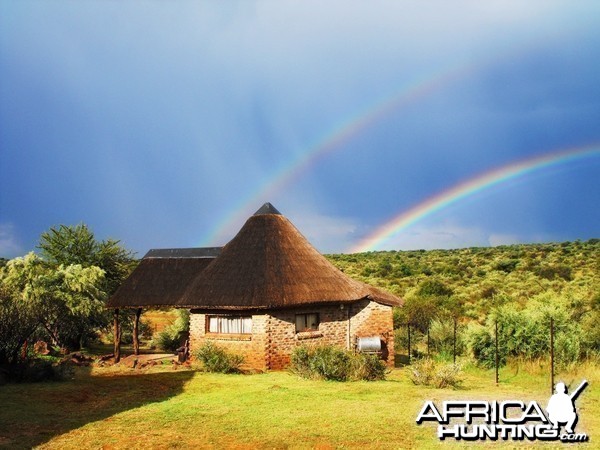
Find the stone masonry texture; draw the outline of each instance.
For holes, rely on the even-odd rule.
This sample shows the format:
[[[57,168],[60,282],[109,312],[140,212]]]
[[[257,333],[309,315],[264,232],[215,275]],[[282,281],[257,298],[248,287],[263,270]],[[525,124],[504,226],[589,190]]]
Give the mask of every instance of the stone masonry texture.
[[[367,300],[362,300],[349,304],[335,304],[331,305],[305,306],[301,308],[277,309],[249,313],[241,312],[216,312],[197,310],[191,310],[190,321],[190,348],[192,356],[195,350],[209,340],[231,352],[242,355],[244,359],[243,369],[260,371],[285,369],[289,365],[291,354],[294,348],[302,344],[313,345],[331,344],[345,349],[356,350],[357,338],[379,336],[383,342],[382,357],[391,368],[394,364],[393,320],[392,307]],[[240,315],[252,317],[252,333],[237,335],[208,333],[206,319],[208,315]],[[319,330],[296,333],[296,314],[319,314]]]

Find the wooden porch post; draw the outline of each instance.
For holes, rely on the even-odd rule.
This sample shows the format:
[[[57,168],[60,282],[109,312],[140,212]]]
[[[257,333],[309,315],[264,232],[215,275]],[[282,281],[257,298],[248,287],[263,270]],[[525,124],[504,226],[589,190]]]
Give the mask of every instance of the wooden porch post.
[[[114,360],[117,364],[120,360],[120,356],[121,332],[119,324],[119,310],[117,307],[114,311],[113,329],[114,341]]]
[[[133,345],[134,355],[139,355],[139,325],[140,317],[142,312],[142,308],[138,308],[136,311],[135,318],[133,326]]]

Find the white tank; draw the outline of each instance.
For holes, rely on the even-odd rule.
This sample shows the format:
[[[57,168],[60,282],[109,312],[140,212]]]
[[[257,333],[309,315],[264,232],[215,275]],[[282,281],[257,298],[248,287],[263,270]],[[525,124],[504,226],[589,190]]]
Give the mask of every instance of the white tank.
[[[364,337],[358,338],[357,343],[357,348],[359,352],[380,352],[382,347],[381,340],[377,335],[373,337]]]

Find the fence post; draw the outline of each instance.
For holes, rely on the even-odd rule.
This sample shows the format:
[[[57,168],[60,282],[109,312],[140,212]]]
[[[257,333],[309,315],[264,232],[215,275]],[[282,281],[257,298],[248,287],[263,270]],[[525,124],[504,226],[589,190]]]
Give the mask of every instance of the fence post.
[[[498,323],[496,319],[495,324],[495,382],[497,387],[499,383],[499,374],[498,372],[499,368],[499,364],[498,343]]]
[[[550,319],[550,345],[551,367],[551,395],[553,394],[554,390],[554,374],[555,376],[554,367],[554,322],[552,316]]]
[[[427,327],[427,355],[429,358],[430,354],[430,322],[428,322]]]
[[[408,324],[408,364],[410,364],[411,360],[411,336],[410,321]]]
[[[456,338],[457,326],[457,322],[456,317],[454,317],[453,336],[453,363],[455,366],[456,362]]]

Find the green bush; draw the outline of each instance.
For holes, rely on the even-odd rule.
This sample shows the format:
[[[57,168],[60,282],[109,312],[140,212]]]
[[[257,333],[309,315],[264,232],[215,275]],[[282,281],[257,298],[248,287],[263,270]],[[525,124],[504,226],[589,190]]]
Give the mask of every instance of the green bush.
[[[189,311],[181,309],[177,309],[178,316],[174,323],[158,334],[153,339],[152,344],[165,351],[170,351],[175,352],[186,340],[189,334]]]
[[[554,318],[554,347],[557,367],[564,368],[579,360],[582,352],[582,346],[586,345],[581,325],[570,316],[571,312],[565,300],[551,294],[541,294],[529,302],[525,308],[517,310],[510,304],[499,307],[488,316],[484,326],[473,326],[470,335],[470,342],[473,355],[481,366],[490,368],[495,366],[495,327],[496,321],[498,328],[498,349],[499,365],[504,366],[509,358],[520,358],[532,360],[547,357],[550,352],[550,318]]]
[[[350,373],[350,356],[344,350],[331,346],[324,346],[316,349],[309,362],[311,371],[317,374],[321,377],[328,380],[343,381],[347,381]]]
[[[360,380],[371,381],[384,380],[387,370],[385,363],[375,355],[367,354],[358,354],[352,359],[353,363],[353,378]]]
[[[438,363],[429,358],[423,358],[415,362],[411,367],[410,377],[413,383],[417,385],[423,385],[432,386],[438,388],[444,388],[449,387],[458,388],[462,384],[461,371],[461,366],[447,363]]]
[[[385,379],[386,367],[384,363],[374,355],[364,354],[356,354],[331,345],[311,347],[303,346],[298,347],[292,352],[290,370],[299,376],[310,379],[321,379],[337,381],[364,380],[369,381]]]
[[[236,373],[240,372],[240,367],[244,360],[243,356],[231,353],[224,349],[210,342],[206,342],[192,354],[202,365],[204,370],[208,372],[225,373]]]
[[[163,331],[158,333],[153,339],[152,343],[162,350],[170,352],[175,352],[181,345],[181,338],[179,333],[173,333],[168,330]]]
[[[453,357],[454,347],[454,320],[443,319],[433,319],[430,324],[430,337],[431,351],[435,351],[443,357],[448,359]],[[465,349],[465,344],[463,334],[463,327],[459,324],[457,324],[456,341],[456,351],[457,355],[461,355]]]

